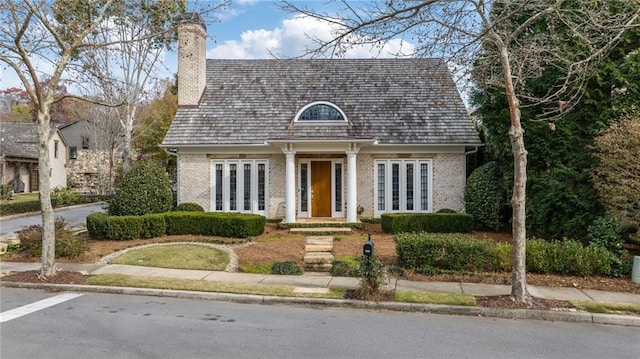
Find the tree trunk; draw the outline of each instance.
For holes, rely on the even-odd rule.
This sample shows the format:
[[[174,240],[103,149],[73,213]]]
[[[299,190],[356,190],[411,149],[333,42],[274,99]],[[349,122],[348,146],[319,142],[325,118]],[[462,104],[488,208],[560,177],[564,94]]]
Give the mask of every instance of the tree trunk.
[[[133,126],[136,110],[137,109],[135,105],[127,104],[126,107],[125,119],[124,128],[123,165],[123,175],[125,175],[129,170],[131,162],[132,142]]]
[[[38,126],[39,148],[38,160],[39,168],[39,196],[41,207],[43,229],[42,246],[42,263],[40,276],[45,277],[56,275],[55,258],[55,236],[54,213],[51,201],[50,178],[49,139],[50,132],[49,121],[50,113],[41,107],[38,112]]]
[[[507,47],[499,43],[500,56],[505,84],[505,90],[509,107],[511,127],[509,132],[514,160],[514,180],[513,193],[511,202],[513,210],[512,223],[513,248],[512,253],[512,282],[511,297],[514,301],[527,304],[530,300],[526,284],[526,215],[525,211],[526,191],[526,179],[527,153],[523,140],[524,131],[521,125],[521,114],[518,100],[515,94]]]

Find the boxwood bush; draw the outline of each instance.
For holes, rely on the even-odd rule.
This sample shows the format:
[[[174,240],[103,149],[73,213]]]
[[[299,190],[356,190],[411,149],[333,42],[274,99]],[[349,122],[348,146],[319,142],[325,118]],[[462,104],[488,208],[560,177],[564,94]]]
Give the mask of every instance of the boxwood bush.
[[[410,233],[402,233],[394,237],[396,247],[398,266],[415,269],[420,272],[431,273],[437,272],[437,269],[459,271],[493,271],[495,268],[497,253],[495,246],[490,240],[476,240],[457,235],[439,235],[422,233],[418,234]]]
[[[135,163],[127,173],[113,198],[110,202],[108,211],[110,215],[122,216],[127,215],[141,215],[153,213],[161,213],[169,211],[173,206],[173,194],[171,189],[170,182],[163,168],[158,165],[150,159],[144,159]]]
[[[381,222],[382,230],[387,233],[420,232],[445,233],[467,233],[472,231],[474,221],[472,216],[468,214],[448,213],[387,213],[381,215]]]
[[[174,208],[174,211],[187,211],[204,212],[203,208],[200,204],[192,202],[185,202],[178,205]]]
[[[167,223],[167,234],[172,235],[190,234],[205,235],[239,238],[244,238],[261,234],[264,230],[266,220],[264,216],[249,214],[214,212],[169,212],[164,215]]]
[[[92,238],[121,240],[122,239],[148,238],[157,237],[165,234],[176,235],[183,235],[187,234],[217,236],[237,238],[244,238],[264,233],[265,217],[259,215],[232,213],[190,212],[167,212],[159,214],[150,214],[139,216],[109,216],[103,213],[95,213],[88,215],[86,221],[89,234]]]
[[[458,235],[442,235],[422,233],[417,234],[403,233],[395,236],[398,266],[405,269],[412,269],[420,273],[429,274],[436,274],[444,270],[459,272],[480,271],[510,271],[511,245],[506,243],[495,244],[489,240],[479,240]],[[617,262],[614,254],[604,248],[594,245],[584,246],[579,242],[571,240],[552,242],[536,239],[527,240],[526,261],[527,272],[549,274],[560,274],[584,276],[601,275],[616,276],[613,265]],[[629,269],[624,274],[629,275]]]

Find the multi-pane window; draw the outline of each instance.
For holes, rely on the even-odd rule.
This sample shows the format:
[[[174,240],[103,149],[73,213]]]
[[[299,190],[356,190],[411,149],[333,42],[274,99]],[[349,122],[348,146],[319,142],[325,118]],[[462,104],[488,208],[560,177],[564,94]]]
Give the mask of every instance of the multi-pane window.
[[[335,212],[342,212],[343,193],[342,182],[342,163],[334,163],[334,182],[335,192],[334,196],[335,202],[334,204]]]
[[[267,160],[217,160],[212,162],[212,176],[213,180],[212,189],[212,204],[211,208],[215,211],[235,211],[249,213],[265,214],[266,208],[267,189],[268,181]]]
[[[375,182],[376,194],[375,203],[377,203],[375,214],[377,216],[383,213],[390,212],[427,212],[432,210],[431,199],[431,161],[427,159],[392,159],[388,160],[375,160]]]
[[[297,121],[346,121],[342,115],[339,110],[332,106],[328,104],[316,104],[309,107],[300,114]]]
[[[70,160],[74,160],[77,159],[77,147],[69,147],[69,158]]]
[[[215,175],[214,179],[215,183],[215,195],[213,196],[215,199],[215,211],[223,211],[223,190],[222,192],[223,186],[223,164],[218,162],[215,166]]]
[[[308,190],[307,186],[308,180],[308,163],[300,163],[300,181],[301,185],[300,194],[300,212],[308,212]]]

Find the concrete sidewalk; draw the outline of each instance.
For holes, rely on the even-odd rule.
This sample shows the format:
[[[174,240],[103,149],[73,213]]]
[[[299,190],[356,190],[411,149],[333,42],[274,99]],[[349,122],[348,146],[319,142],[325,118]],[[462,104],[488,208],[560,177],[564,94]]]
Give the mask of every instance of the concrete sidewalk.
[[[88,274],[119,274],[142,277],[159,277],[236,283],[274,285],[289,285],[297,287],[322,288],[334,287],[345,288],[357,288],[359,284],[359,279],[352,277],[335,277],[322,273],[307,273],[301,276],[237,273],[217,271],[189,270],[184,270],[125,265],[97,264],[68,264],[58,263],[58,267],[64,270],[82,272]],[[429,292],[462,293],[477,296],[508,295],[512,289],[509,285],[500,285],[473,283],[435,282],[418,282],[399,279],[392,279],[384,286],[391,289]],[[612,292],[593,290],[584,290],[566,287],[543,287],[528,285],[529,294],[535,297],[550,299],[573,300],[628,304],[640,304],[640,295],[620,292]],[[41,263],[0,262],[0,272],[5,273],[40,269]]]

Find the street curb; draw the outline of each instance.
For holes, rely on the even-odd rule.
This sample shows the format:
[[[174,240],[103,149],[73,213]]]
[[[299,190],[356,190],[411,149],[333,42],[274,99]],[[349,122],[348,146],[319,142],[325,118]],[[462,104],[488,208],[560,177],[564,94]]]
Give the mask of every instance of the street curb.
[[[93,293],[135,295],[205,300],[226,301],[241,303],[264,304],[286,304],[320,306],[341,307],[370,310],[384,310],[408,312],[418,312],[432,314],[488,317],[510,319],[521,319],[589,323],[636,327],[640,327],[640,317],[582,312],[558,312],[522,309],[486,308],[482,307],[392,302],[379,302],[339,299],[286,297],[243,294],[156,289],[125,287],[57,284],[11,282],[0,281],[0,287],[5,287],[31,289],[38,289],[50,291],[67,291]]]

